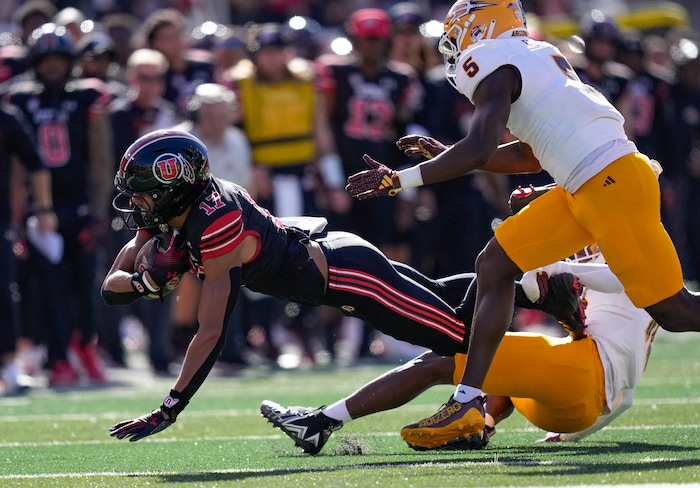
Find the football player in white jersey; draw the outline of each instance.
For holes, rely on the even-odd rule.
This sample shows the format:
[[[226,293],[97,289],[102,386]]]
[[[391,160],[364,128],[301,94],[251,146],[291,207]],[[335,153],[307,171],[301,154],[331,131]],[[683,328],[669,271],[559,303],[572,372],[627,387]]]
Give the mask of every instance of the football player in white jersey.
[[[634,388],[644,372],[658,326],[647,312],[634,306],[626,295],[620,282],[604,263],[604,259],[596,246],[588,246],[571,262],[559,262],[525,274],[520,282],[527,297],[535,303],[540,293],[536,275],[542,271],[552,276],[564,273],[573,273],[584,286],[584,296],[587,302],[585,337],[578,340],[521,332],[507,333],[501,343],[485,380],[484,389],[488,394],[486,409],[486,427],[483,434],[457,438],[434,449],[478,449],[484,447],[495,432],[495,424],[510,415],[514,407],[534,425],[549,432],[543,441],[577,441],[603,428],[632,405]],[[333,432],[355,419],[405,404],[433,385],[459,383],[466,358],[464,354],[441,356],[428,351],[417,358],[386,373],[363,386],[349,396],[323,408],[286,407],[265,399],[260,412],[274,425],[280,428],[308,454],[318,454]]]
[[[439,49],[445,57],[447,79],[476,106],[468,135],[432,159],[400,171],[394,171],[365,154],[365,161],[372,169],[348,177],[347,190],[359,199],[396,195],[400,190],[455,178],[476,169],[516,173],[548,171],[558,186],[505,221],[477,258],[478,295],[471,344],[465,372],[451,399],[434,415],[402,430],[404,439],[414,447],[433,448],[459,437],[481,432],[484,425],[482,388],[486,374],[509,322],[513,304],[513,279],[523,271],[534,269],[568,256],[592,242],[597,242],[614,274],[618,277],[633,305],[646,310],[663,328],[672,331],[700,331],[700,297],[685,289],[679,257],[660,219],[660,186],[649,160],[625,135],[622,116],[601,94],[581,82],[561,52],[550,44],[529,39],[522,9],[518,1],[456,1],[447,13]],[[399,144],[409,154],[428,151],[417,137],[414,145]],[[511,144],[498,145],[506,128],[519,139]]]

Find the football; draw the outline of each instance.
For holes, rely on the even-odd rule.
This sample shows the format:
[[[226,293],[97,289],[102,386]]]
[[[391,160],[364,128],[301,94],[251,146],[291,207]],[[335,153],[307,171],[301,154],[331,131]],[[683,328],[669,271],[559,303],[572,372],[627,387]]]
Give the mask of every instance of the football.
[[[141,272],[148,270],[152,282],[166,282],[162,287],[162,296],[166,296],[176,289],[183,275],[190,269],[188,252],[184,246],[178,250],[174,242],[173,232],[164,232],[154,236],[143,245],[136,256],[134,270]],[[149,299],[161,298],[160,291],[143,296]],[[158,288],[156,284],[153,288]]]

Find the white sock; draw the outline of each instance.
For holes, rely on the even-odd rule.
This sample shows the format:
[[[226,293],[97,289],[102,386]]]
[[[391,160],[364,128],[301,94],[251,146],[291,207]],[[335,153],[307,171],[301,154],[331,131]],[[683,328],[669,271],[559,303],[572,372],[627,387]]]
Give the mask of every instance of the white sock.
[[[344,398],[334,403],[329,406],[322,409],[322,413],[331,418],[337,420],[341,421],[344,426],[352,420],[352,418],[348,410]]]
[[[478,396],[482,396],[483,394],[482,390],[477,388],[473,387],[467,385],[459,384],[456,388],[453,398],[457,401],[461,403],[466,403],[474,398]]]

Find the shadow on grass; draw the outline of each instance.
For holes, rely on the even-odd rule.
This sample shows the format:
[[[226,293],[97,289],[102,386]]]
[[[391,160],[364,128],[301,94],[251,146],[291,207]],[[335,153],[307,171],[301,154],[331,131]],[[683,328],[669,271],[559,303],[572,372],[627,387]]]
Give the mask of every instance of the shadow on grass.
[[[592,445],[557,445],[549,449],[511,448],[488,449],[479,451],[453,451],[427,454],[423,452],[405,455],[401,454],[402,460],[359,463],[350,461],[346,464],[331,466],[306,466],[263,469],[226,470],[220,471],[164,474],[159,475],[160,483],[205,483],[241,480],[252,478],[274,477],[308,473],[325,473],[352,470],[362,470],[418,467],[423,464],[447,467],[466,464],[488,466],[491,474],[497,474],[500,466],[509,476],[532,477],[563,475],[611,474],[630,472],[666,471],[689,467],[700,466],[700,457],[680,458],[676,456],[698,449],[675,445],[652,444],[637,442],[621,442]],[[312,458],[321,460],[335,457],[340,460],[345,457],[321,454]],[[293,455],[302,459],[311,459],[307,456]],[[637,456],[640,454],[649,454],[649,456]],[[355,462],[359,457],[353,456]]]

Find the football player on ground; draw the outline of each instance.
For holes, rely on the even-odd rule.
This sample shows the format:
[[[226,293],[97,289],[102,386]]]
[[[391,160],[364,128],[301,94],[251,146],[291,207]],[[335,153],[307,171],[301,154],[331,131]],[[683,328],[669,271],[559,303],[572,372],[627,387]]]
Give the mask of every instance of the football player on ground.
[[[678,254],[660,219],[660,186],[649,159],[626,137],[621,114],[593,88],[582,83],[563,54],[551,44],[529,39],[521,2],[500,0],[491,2],[456,1],[447,14],[439,47],[445,58],[447,79],[476,106],[467,136],[433,159],[397,172],[365,155],[365,160],[372,169],[350,176],[347,189],[359,199],[396,195],[400,190],[451,179],[478,169],[515,173],[548,171],[558,186],[503,223],[478,257],[476,269],[479,290],[473,326],[472,344],[464,374],[453,395],[439,412],[440,422],[414,424],[402,434],[415,447],[437,447],[458,438],[481,432],[484,426],[483,385],[490,365],[512,316],[514,276],[567,257],[590,243],[596,241],[635,307],[643,308],[665,329],[673,332],[700,331],[700,297],[685,288]],[[519,140],[510,144],[498,145],[506,128]]]
[[[210,176],[207,151],[203,143],[188,133],[173,131],[156,131],[140,138],[126,150],[114,180],[119,195],[113,204],[122,213],[126,225],[140,231],[120,251],[103,283],[102,294],[107,304],[125,304],[156,291],[166,285],[167,269],[134,270],[137,253],[150,236],[165,228],[173,228],[182,246],[171,245],[166,253],[178,253],[186,245],[192,269],[202,281],[198,313],[199,330],[190,343],[177,381],[159,408],[141,417],[116,424],[110,430],[111,435],[134,441],[158,432],[172,424],[202,384],[220,354],[228,324],[242,286],[258,292],[312,306],[329,305],[348,315],[361,318],[388,335],[429,348],[443,356],[466,351],[465,339],[469,334],[458,314],[448,303],[458,303],[467,287],[462,279],[440,282],[430,280],[411,268],[389,261],[374,245],[351,233],[339,231],[306,231],[286,225],[257,204],[241,186]],[[577,283],[570,274],[567,279],[546,281],[542,286],[548,288],[538,305],[524,299],[530,307],[549,310],[575,330],[582,330],[584,318]],[[569,298],[554,302],[549,295]],[[174,259],[177,270],[183,264]]]
[[[634,307],[625,294],[621,284],[605,265],[601,252],[590,252],[591,246],[579,254],[576,262],[559,262],[539,270],[554,276],[564,273],[574,273],[585,287],[584,296],[587,302],[585,337],[576,340],[522,332],[506,333],[498,349],[485,380],[484,389],[488,396],[485,406],[487,426],[481,434],[458,438],[434,449],[481,449],[495,432],[495,424],[511,414],[514,407],[534,425],[550,432],[543,441],[571,441],[578,440],[604,427],[632,405],[634,387],[643,374],[658,326],[645,310]],[[430,387],[441,384],[454,384],[460,380],[466,359],[464,353],[448,358],[427,351],[407,364],[398,367],[368,383],[349,396],[323,408],[285,407],[267,400],[262,403],[261,412],[275,427],[279,427],[307,453],[317,454],[332,434],[352,420],[403,405]],[[527,272],[520,281],[524,291],[533,302],[538,298],[537,272]]]

